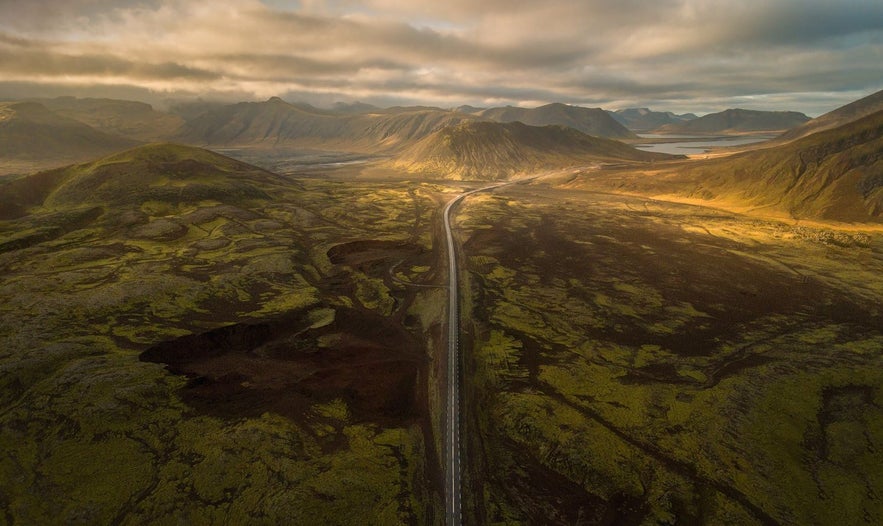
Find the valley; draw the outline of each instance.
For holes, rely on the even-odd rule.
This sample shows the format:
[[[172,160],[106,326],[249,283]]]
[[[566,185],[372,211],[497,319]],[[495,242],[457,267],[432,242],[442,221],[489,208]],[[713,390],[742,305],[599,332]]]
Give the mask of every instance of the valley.
[[[323,110],[273,100],[224,106],[180,120],[136,103],[67,100],[8,106],[9,122],[32,119],[60,142],[82,133],[91,141],[130,129],[134,134],[104,144],[113,151],[50,169],[7,177],[0,187],[0,524],[236,524],[873,524],[883,520],[883,465],[876,454],[883,445],[883,241],[880,169],[881,116],[873,95],[866,102],[798,126],[822,130],[695,158],[636,150],[631,130],[617,141],[560,124],[537,126],[507,121],[512,114],[616,122],[609,114],[550,105],[528,111],[414,108]],[[648,112],[623,113],[646,122],[689,123],[692,118]],[[173,130],[175,138],[204,145],[140,142]],[[773,116],[756,113],[745,118],[769,127]]]
[[[881,465],[874,457],[883,437],[879,433],[880,371],[883,238],[879,230],[838,234],[701,207],[607,193],[574,191],[568,186],[538,183],[512,186],[467,200],[460,214],[468,281],[470,327],[463,329],[472,350],[464,367],[473,381],[465,385],[467,452],[471,452],[465,494],[470,523],[625,524],[667,523],[810,524],[877,522],[882,509],[870,489],[881,485]]]

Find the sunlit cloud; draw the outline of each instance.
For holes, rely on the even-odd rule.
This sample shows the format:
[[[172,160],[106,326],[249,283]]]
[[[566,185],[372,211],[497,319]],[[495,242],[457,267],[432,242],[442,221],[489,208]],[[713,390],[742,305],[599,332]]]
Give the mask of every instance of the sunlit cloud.
[[[883,86],[883,3],[861,0],[840,4],[816,0],[749,1],[736,3],[719,0],[662,0],[650,3],[636,0],[467,1],[391,0],[32,0],[28,2],[0,2],[0,98],[20,97],[29,83],[37,87],[34,93],[58,93],[58,87],[77,85],[81,94],[92,84],[106,94],[110,86],[120,86],[120,93],[156,93],[156,99],[183,96],[264,98],[271,95],[298,96],[308,101],[359,100],[378,103],[471,104],[532,104],[556,101],[613,108],[625,105],[652,105],[676,111],[713,111],[745,103],[759,109],[794,109],[818,114]]]

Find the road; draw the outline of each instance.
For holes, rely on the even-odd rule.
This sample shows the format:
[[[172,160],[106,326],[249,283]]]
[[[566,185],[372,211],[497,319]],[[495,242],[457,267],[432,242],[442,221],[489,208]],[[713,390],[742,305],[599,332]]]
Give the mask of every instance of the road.
[[[448,321],[447,386],[446,418],[444,448],[446,473],[445,478],[445,503],[446,525],[451,526],[458,526],[462,524],[461,486],[461,455],[459,426],[460,422],[460,409],[459,308],[457,255],[451,224],[451,212],[466,197],[475,193],[491,190],[511,183],[496,184],[470,191],[459,195],[448,202],[443,209],[443,219],[449,259],[449,275],[448,288],[449,292]]]
[[[461,510],[460,453],[459,432],[459,308],[457,260],[453,235],[450,222],[451,210],[468,194],[464,193],[449,201],[444,208],[443,217],[449,260],[448,350],[446,419],[445,432],[445,464],[446,468],[445,493],[446,525],[451,526],[458,526],[462,523]]]

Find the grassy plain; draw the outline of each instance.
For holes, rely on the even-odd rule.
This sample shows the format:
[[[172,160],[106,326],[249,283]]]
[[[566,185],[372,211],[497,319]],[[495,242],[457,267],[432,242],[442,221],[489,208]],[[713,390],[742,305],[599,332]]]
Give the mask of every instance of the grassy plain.
[[[440,289],[413,287],[406,282],[433,283],[435,266],[431,227],[439,187],[414,183],[341,183],[318,178],[285,181],[258,177],[241,185],[257,191],[201,194],[218,180],[196,173],[189,179],[171,171],[166,179],[137,180],[155,190],[155,198],[137,201],[122,183],[116,190],[105,186],[87,196],[88,203],[49,201],[0,226],[0,524],[430,524],[440,522],[434,435],[429,414],[430,360],[444,311],[439,305]]]
[[[696,206],[537,185],[514,185],[467,199],[457,214],[471,296],[465,301],[471,320],[472,352],[466,357],[469,476],[466,495],[471,522],[489,524],[875,524],[883,521],[883,459],[883,306],[883,238],[879,232],[840,231],[758,219]]]

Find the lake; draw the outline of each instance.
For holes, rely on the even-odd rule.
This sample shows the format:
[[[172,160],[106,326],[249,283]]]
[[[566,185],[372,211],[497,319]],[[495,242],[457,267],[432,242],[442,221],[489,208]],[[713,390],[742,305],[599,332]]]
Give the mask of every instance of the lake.
[[[640,144],[634,146],[638,149],[645,151],[681,155],[687,155],[708,152],[714,149],[747,145],[768,140],[778,136],[769,134],[729,136],[724,135],[714,136],[699,136],[652,134],[638,134],[639,137],[649,139],[680,139],[673,142]]]

